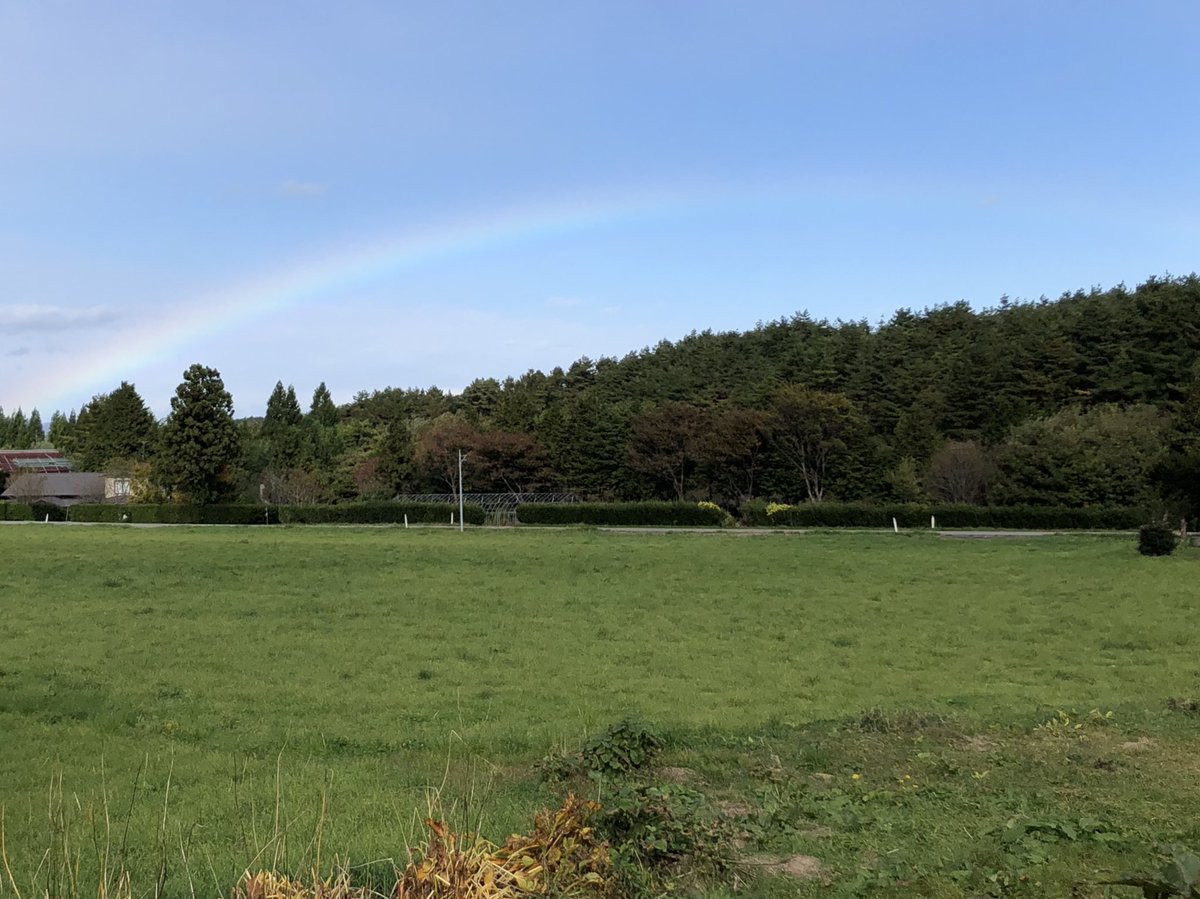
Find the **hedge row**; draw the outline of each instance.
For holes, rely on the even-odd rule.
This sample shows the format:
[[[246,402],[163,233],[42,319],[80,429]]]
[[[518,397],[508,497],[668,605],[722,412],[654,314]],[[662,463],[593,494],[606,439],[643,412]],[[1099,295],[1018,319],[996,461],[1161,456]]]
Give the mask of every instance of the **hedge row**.
[[[564,503],[546,504],[536,503],[522,504],[517,507],[517,519],[522,524],[562,525],[577,524],[624,526],[721,526],[727,517],[720,508],[707,508],[691,503],[657,502],[634,503]]]
[[[938,528],[1061,529],[1083,530],[1092,529],[1134,530],[1146,521],[1146,512],[1130,508],[939,505],[900,504],[889,506],[870,504],[824,502],[804,504],[773,510],[765,516],[767,525],[786,527],[832,527],[891,528],[893,517],[901,528],[929,528],[932,516]]]
[[[34,519],[32,508],[26,504],[6,501],[0,503],[0,520],[17,521],[28,521]]]
[[[405,522],[405,515],[408,521],[415,524],[450,524],[452,514],[458,522],[458,509],[456,504],[440,503],[405,503],[379,501],[334,505],[298,505],[277,507],[282,523],[295,524],[344,523],[365,524],[392,524]],[[466,523],[480,525],[486,520],[483,508],[476,504],[466,504],[463,511]]]
[[[124,522],[142,524],[234,524],[238,525],[275,524],[279,522],[277,508],[250,504],[220,504],[202,505],[180,504],[105,504],[89,503],[70,506],[68,520],[78,522]]]
[[[0,504],[0,520],[19,521],[43,521],[47,519],[53,522],[63,521],[67,518],[64,507],[42,502],[36,502],[31,504],[3,501]]]
[[[350,523],[364,524],[403,523],[406,514],[410,523],[450,523],[451,513],[457,518],[457,508],[450,504],[369,502],[337,505],[269,506],[246,504],[189,505],[185,504],[78,504],[70,507],[69,520],[81,522],[105,522],[248,525],[285,523],[289,524]],[[465,518],[468,523],[482,524],[484,520],[483,508],[476,506],[465,506]]]

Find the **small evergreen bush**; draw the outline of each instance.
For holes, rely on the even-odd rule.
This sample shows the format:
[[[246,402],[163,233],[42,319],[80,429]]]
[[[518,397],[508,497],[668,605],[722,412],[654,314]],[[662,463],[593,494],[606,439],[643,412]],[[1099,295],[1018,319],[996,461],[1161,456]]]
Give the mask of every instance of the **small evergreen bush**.
[[[1162,524],[1146,524],[1139,529],[1138,540],[1138,552],[1146,556],[1165,556],[1173,553],[1177,545],[1177,537],[1171,528]]]

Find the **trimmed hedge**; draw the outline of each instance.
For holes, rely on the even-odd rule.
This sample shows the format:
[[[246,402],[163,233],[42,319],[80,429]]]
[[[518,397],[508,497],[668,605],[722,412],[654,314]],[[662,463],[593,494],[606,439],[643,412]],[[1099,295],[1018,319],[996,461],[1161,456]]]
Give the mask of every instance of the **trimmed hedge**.
[[[783,527],[828,527],[891,528],[893,516],[902,528],[928,528],[933,515],[938,528],[1054,529],[1086,530],[1091,529],[1129,530],[1138,528],[1145,520],[1144,511],[1130,508],[940,505],[897,504],[893,505],[824,502],[803,504],[775,510],[766,516],[768,525]]]
[[[404,503],[384,501],[332,505],[294,505],[278,507],[280,519],[284,524],[313,524],[334,523],[357,524],[403,524],[406,515],[409,522],[416,524],[450,524],[451,513],[458,520],[458,504],[442,503]],[[485,512],[479,504],[466,504],[463,511],[466,524],[481,525],[485,520]]]
[[[564,525],[577,524],[620,526],[673,526],[718,527],[724,523],[726,514],[723,510],[703,507],[693,503],[659,502],[639,502],[635,503],[534,503],[522,504],[517,507],[517,520],[522,524]]]
[[[33,511],[30,505],[21,503],[4,501],[0,503],[0,520],[17,521],[29,521],[34,520]]]
[[[370,502],[338,505],[269,506],[248,504],[216,504],[206,505],[172,504],[78,504],[70,507],[70,520],[80,522],[202,524],[230,524],[234,525],[343,523],[380,524],[402,523],[406,514],[411,523],[450,523],[451,512],[457,517],[457,506],[449,504]],[[467,505],[464,510],[466,522],[481,525],[485,519],[482,507]]]
[[[232,524],[236,525],[277,524],[279,520],[277,507],[247,504],[218,504],[204,505],[182,504],[107,504],[89,503],[70,506],[69,520],[79,522],[104,522],[115,523],[124,522],[142,524]]]

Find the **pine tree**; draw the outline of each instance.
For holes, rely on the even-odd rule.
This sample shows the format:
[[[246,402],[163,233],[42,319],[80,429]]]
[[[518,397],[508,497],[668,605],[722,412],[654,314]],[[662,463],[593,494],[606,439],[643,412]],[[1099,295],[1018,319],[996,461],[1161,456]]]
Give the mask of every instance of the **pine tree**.
[[[72,424],[68,421],[68,445],[59,448],[71,453],[79,467],[88,471],[100,471],[115,459],[145,461],[153,455],[157,434],[157,422],[132,384],[123,381],[113,393],[96,395],[82,408],[76,421]]]
[[[240,456],[239,432],[233,418],[233,402],[217,370],[196,363],[187,370],[171,401],[172,410],[163,429],[159,472],[172,491],[184,494],[193,502],[204,504],[213,502],[229,492],[231,484],[231,468]]]
[[[32,411],[29,418],[28,425],[29,436],[31,441],[31,446],[39,446],[45,441],[45,433],[39,410],[35,407]]]
[[[47,436],[50,446],[64,452],[67,451],[71,438],[70,433],[71,425],[66,415],[57,410],[52,414]]]
[[[377,477],[394,493],[404,492],[412,482],[415,472],[413,442],[406,422],[400,419],[394,419],[388,423],[377,453],[378,462],[376,470]]]
[[[315,390],[310,404],[309,417],[311,422],[322,427],[336,427],[338,420],[338,410],[325,383],[321,382]]]
[[[12,449],[28,449],[32,447],[31,435],[29,431],[27,418],[19,406],[17,411],[10,417],[8,427],[8,438],[6,442]]]
[[[276,385],[267,403],[261,436],[269,442],[272,465],[282,471],[296,467],[300,458],[303,439],[302,428],[303,418],[294,389],[290,384],[285,390],[280,380]]]

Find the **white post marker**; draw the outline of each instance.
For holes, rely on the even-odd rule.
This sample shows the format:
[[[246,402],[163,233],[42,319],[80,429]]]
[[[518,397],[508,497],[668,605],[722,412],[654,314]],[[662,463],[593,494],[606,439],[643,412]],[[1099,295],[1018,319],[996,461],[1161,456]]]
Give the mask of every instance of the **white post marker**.
[[[450,517],[450,522],[452,526],[455,522],[455,513],[451,512]]]
[[[463,455],[461,449],[458,452],[458,470],[459,504],[459,529],[461,533],[464,529],[463,515],[464,511],[463,482]]]
[[[45,517],[45,519],[44,523],[49,523],[50,519],[49,518],[48,512]]]
[[[893,524],[894,532],[897,533],[899,532],[897,520],[894,516],[892,519],[893,520]]]
[[[407,514],[405,513],[403,517],[404,519],[404,528],[407,529],[409,527]]]
[[[935,516],[931,516],[931,529],[935,529],[936,527],[936,521]]]

